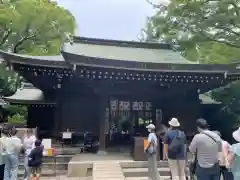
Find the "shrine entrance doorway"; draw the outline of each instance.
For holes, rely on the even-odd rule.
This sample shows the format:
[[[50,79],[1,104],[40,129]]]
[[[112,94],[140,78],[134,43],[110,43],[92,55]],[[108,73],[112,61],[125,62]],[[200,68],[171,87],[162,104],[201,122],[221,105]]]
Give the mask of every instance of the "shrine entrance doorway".
[[[109,141],[108,145],[111,146],[130,146],[132,143],[132,137],[139,136],[146,136],[147,134],[147,129],[145,128],[148,124],[152,123],[152,104],[151,102],[136,100],[133,101],[127,100],[110,99],[109,114],[109,123],[108,128],[109,126]]]

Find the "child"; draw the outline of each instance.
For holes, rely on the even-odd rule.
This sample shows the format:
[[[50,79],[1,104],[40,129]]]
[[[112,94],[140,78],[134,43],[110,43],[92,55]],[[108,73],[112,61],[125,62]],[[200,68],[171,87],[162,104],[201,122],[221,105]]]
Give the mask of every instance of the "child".
[[[30,168],[31,175],[30,176],[30,180],[34,179],[35,176],[36,178],[36,180],[38,180],[40,176],[41,170],[42,161],[43,153],[43,146],[41,146],[41,142],[40,140],[36,140],[35,143],[35,147],[30,153],[28,157],[28,165]]]

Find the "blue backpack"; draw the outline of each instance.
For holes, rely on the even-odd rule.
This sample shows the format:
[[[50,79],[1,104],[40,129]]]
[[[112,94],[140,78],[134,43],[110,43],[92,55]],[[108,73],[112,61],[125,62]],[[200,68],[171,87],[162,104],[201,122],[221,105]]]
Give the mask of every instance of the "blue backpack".
[[[184,143],[185,143],[184,136],[183,132],[179,131],[178,130],[176,137],[175,135],[168,147],[168,157],[171,159],[177,158],[177,156],[181,153]]]

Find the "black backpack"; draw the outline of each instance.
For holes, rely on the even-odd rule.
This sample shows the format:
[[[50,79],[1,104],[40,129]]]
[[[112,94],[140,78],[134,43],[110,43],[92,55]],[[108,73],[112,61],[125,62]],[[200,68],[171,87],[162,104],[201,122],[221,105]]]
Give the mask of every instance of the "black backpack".
[[[181,153],[183,146],[184,143],[183,132],[179,131],[178,130],[177,134],[172,140],[168,147],[168,156],[171,160],[171,158],[175,158]]]

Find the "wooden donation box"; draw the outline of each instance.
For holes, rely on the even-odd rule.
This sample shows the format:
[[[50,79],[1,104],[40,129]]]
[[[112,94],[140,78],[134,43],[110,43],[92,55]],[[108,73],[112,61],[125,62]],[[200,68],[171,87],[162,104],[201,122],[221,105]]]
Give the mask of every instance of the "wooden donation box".
[[[147,142],[147,137],[134,137],[134,141],[133,154],[133,160],[136,161],[146,161],[147,159],[147,155],[144,150],[147,145],[148,141]],[[158,160],[160,159],[159,152],[159,147],[157,150],[157,156]]]

